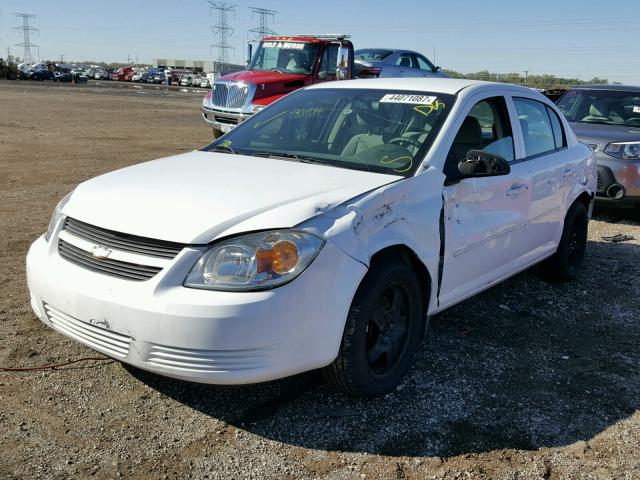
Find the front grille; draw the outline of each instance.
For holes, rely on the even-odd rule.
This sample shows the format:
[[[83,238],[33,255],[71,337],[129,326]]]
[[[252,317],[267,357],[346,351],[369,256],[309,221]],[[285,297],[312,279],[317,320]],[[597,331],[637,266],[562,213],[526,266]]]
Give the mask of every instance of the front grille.
[[[257,369],[266,367],[277,353],[277,346],[243,350],[202,350],[181,348],[152,344],[146,359],[147,363],[158,366],[197,372],[220,372]]]
[[[123,358],[128,356],[131,339],[131,337],[108,330],[76,319],[45,303],[44,306],[47,316],[52,326],[62,333],[96,350],[111,356]]]
[[[107,258],[101,259],[95,258],[92,253],[79,248],[59,238],[58,247],[58,252],[64,258],[72,262],[91,270],[110,275],[126,279],[139,281],[148,280],[157,274],[163,268],[152,266],[142,265],[115,260]]]
[[[152,239],[125,234],[93,226],[77,220],[67,217],[63,229],[76,236],[99,245],[123,251],[141,254],[154,257],[172,259],[184,248],[183,244]]]
[[[221,123],[226,123],[235,125],[239,123],[239,119],[237,118],[232,117],[222,116],[218,114],[215,114],[215,120]]]
[[[220,82],[221,83],[216,82],[214,86],[213,95],[213,105],[218,107],[233,108],[241,108],[245,105],[248,95],[248,86],[243,84]]]
[[[605,182],[600,172],[598,172],[597,177],[597,192],[600,193],[604,192],[605,190]]]

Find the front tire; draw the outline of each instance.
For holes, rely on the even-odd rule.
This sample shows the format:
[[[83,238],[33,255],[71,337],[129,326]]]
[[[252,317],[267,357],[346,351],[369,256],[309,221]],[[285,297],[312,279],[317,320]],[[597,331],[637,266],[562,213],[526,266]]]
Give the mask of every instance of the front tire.
[[[589,219],[585,205],[580,201],[576,201],[569,209],[565,218],[562,236],[556,253],[541,264],[542,271],[545,276],[551,280],[568,281],[575,279],[577,276],[583,261],[587,244],[588,224]]]
[[[424,320],[423,294],[419,281],[410,265],[400,259],[388,257],[376,262],[367,273],[357,291],[348,314],[345,328],[337,359],[331,364],[323,369],[324,376],[333,387],[351,395],[363,397],[374,397],[383,395],[395,389],[408,370],[420,339]]]

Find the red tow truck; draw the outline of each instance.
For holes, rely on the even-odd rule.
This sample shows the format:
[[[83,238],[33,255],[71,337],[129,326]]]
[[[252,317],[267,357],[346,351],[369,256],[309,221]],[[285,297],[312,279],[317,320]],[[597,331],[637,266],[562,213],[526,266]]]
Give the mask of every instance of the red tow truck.
[[[111,78],[112,80],[121,81],[127,81],[127,76],[128,78],[129,82],[134,73],[134,71],[132,67],[119,67],[115,72],[111,74]]]
[[[348,35],[329,34],[327,35],[306,35],[266,37],[260,41],[254,55],[252,45],[248,46],[248,65],[246,70],[223,76],[216,80],[202,102],[202,116],[204,121],[211,126],[216,138],[229,131],[236,125],[245,119],[281,97],[295,90],[314,83],[354,78],[354,49]]]

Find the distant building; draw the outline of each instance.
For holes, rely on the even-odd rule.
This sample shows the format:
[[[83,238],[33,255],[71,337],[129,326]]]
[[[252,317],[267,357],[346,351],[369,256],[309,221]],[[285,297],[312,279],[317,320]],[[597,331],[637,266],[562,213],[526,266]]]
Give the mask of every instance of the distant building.
[[[190,70],[194,72],[203,72],[207,73],[217,71],[219,70],[217,62],[210,61],[170,59],[163,58],[165,59],[153,59],[153,68],[163,68],[183,70]],[[226,73],[244,69],[244,66],[231,64],[226,64],[223,70]]]

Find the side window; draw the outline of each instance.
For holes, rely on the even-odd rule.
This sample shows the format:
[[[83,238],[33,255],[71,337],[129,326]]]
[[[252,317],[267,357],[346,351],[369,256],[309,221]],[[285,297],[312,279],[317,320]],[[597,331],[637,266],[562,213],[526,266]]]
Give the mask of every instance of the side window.
[[[506,103],[504,97],[493,97],[481,101],[474,106],[464,120],[455,138],[446,160],[444,173],[449,176],[457,172],[457,164],[465,158],[469,150],[481,150],[499,155],[513,163],[515,156],[513,138]]]
[[[556,113],[552,109],[547,106],[547,111],[550,118],[554,136],[555,145],[556,149],[562,148],[566,146],[566,139],[562,125]]]
[[[556,150],[556,145],[552,125],[546,105],[538,101],[522,98],[514,98],[515,105],[523,135],[526,157],[539,155]]]
[[[396,66],[398,66],[408,68],[413,68],[413,66],[412,55],[408,53],[402,53],[400,55],[396,61]]]
[[[318,72],[318,78],[322,80],[325,79],[329,76],[336,76],[337,58],[339,50],[339,45],[335,44],[331,44],[324,49],[322,56],[321,61]]]
[[[418,64],[418,68],[423,71],[432,72],[434,71],[434,66],[423,57],[419,55],[415,56]]]

